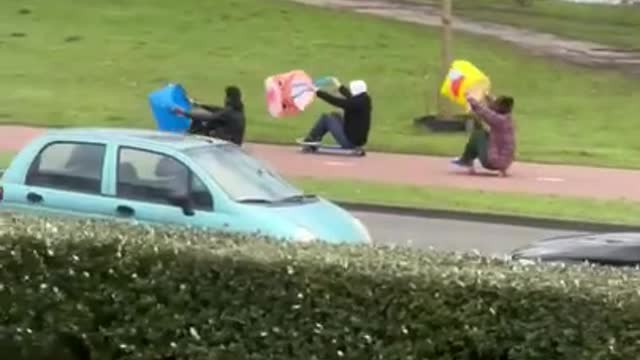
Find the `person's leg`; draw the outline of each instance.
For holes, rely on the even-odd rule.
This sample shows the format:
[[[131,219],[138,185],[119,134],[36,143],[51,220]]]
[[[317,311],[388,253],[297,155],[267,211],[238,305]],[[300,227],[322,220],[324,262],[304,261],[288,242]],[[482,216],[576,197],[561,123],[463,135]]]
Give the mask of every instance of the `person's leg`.
[[[482,166],[487,169],[492,170],[488,160],[489,135],[489,133],[483,130],[480,130],[477,137],[476,142],[476,148],[479,160]]]
[[[471,167],[473,166],[473,161],[477,158],[483,156],[482,151],[483,147],[486,147],[486,133],[481,129],[475,128],[472,132],[466,144],[463,152],[461,156],[453,161],[453,163],[460,166]]]
[[[305,142],[320,142],[324,136],[329,130],[329,122],[333,121],[331,116],[328,114],[322,114],[311,129],[308,134],[304,139]]]
[[[190,126],[188,130],[189,133],[194,134],[203,134],[205,129],[205,127],[203,123],[200,119],[196,117],[192,117],[191,120]]]
[[[476,140],[476,147],[478,154],[478,158],[483,168],[492,171],[498,171],[500,176],[506,176],[506,171],[502,169],[499,169],[495,167],[490,163],[488,154],[489,146],[489,133],[486,131],[482,131],[482,134],[479,134]]]
[[[328,129],[334,139],[338,145],[342,148],[346,149],[350,149],[354,148],[353,144],[348,139],[344,130],[344,120],[341,114],[337,113],[330,113],[331,119],[328,123]]]

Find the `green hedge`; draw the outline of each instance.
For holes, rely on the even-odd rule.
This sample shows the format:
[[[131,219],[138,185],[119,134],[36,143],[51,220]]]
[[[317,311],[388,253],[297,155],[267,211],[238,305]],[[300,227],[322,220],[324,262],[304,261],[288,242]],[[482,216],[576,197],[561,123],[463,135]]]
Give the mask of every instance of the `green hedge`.
[[[640,353],[640,281],[635,271],[600,268],[522,265],[469,255],[448,255],[402,249],[308,245],[285,245],[263,239],[258,241],[202,232],[166,230],[95,223],[65,223],[21,218],[0,231],[0,288],[2,332],[6,340],[25,348],[32,344],[41,344],[57,331],[82,335],[100,359],[159,359],[170,354],[182,359],[318,359],[633,359]]]

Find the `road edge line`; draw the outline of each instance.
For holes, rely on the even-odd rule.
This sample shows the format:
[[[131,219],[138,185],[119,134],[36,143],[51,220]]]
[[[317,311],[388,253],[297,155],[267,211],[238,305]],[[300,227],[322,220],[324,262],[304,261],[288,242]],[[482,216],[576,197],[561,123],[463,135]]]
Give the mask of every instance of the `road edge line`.
[[[435,219],[453,220],[529,227],[573,231],[580,231],[604,233],[607,232],[640,232],[640,226],[591,222],[568,220],[510,215],[483,213],[436,209],[410,207],[341,201],[332,200],[333,202],[346,209],[352,211],[358,211],[403,216],[408,216]]]

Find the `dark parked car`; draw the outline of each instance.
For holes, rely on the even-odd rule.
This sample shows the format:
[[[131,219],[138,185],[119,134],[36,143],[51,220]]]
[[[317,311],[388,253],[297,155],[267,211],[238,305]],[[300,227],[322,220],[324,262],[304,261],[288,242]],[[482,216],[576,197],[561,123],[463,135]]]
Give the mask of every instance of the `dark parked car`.
[[[510,254],[513,260],[527,260],[549,262],[576,263],[587,262],[600,265],[621,266],[640,266],[640,233],[621,232],[619,233],[586,234],[557,237],[536,242],[514,251]]]

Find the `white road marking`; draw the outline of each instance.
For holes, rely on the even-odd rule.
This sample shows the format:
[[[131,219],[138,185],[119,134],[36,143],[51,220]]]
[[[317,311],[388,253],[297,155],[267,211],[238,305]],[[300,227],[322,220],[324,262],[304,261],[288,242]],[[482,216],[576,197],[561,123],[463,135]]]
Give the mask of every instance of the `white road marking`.
[[[562,178],[550,177],[539,177],[535,179],[538,181],[551,182],[563,182],[566,180]]]
[[[352,163],[335,161],[325,161],[324,163],[325,165],[334,166],[353,166],[353,164]]]

